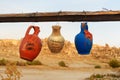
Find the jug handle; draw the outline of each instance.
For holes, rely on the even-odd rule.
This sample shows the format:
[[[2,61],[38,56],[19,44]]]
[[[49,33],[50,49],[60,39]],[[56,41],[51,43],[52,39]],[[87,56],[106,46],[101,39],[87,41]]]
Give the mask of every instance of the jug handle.
[[[30,30],[33,28],[34,29],[34,33],[33,34],[37,36],[38,35],[40,31],[38,26],[29,26],[29,28],[28,28],[25,36],[29,35]]]

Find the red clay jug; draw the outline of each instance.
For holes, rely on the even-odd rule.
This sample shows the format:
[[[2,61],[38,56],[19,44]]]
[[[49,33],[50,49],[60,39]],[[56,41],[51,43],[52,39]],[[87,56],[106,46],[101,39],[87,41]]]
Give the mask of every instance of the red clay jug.
[[[38,35],[40,31],[38,26],[30,26],[27,30],[26,34],[21,43],[19,48],[20,56],[21,58],[29,61],[32,61],[37,57],[40,52],[42,47],[41,40],[38,36]],[[33,34],[29,34],[29,33],[32,28],[34,29],[34,33]]]

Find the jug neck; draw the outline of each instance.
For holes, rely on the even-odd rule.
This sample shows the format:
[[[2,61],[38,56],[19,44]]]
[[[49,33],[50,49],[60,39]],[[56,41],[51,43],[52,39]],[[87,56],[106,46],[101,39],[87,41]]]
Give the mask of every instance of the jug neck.
[[[87,23],[81,23],[81,31],[83,34],[86,29],[88,32],[88,27]]]
[[[60,31],[61,27],[62,26],[57,25],[53,25],[55,26],[52,26],[52,35],[61,35]]]

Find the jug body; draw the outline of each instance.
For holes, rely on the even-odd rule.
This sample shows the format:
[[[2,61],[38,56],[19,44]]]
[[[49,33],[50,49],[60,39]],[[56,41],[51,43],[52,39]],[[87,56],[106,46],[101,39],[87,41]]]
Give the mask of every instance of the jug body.
[[[42,46],[41,40],[38,36],[39,31],[40,31],[38,26],[30,26],[27,31],[25,36],[21,42],[19,50],[20,54],[20,57],[23,59],[31,61],[35,59],[37,57],[41,50]],[[29,34],[29,33],[32,28],[33,28],[35,32],[33,34]]]
[[[75,46],[79,54],[84,54],[82,55],[86,54],[89,54],[92,47],[93,41],[93,39],[92,34],[88,31],[88,27],[87,23],[82,23],[81,26],[81,32],[76,35],[75,38]]]
[[[48,47],[52,53],[59,53],[62,49],[64,45],[64,39],[60,32],[60,30],[61,26],[57,25],[53,26],[52,27],[52,33],[48,38],[48,42],[47,40]]]

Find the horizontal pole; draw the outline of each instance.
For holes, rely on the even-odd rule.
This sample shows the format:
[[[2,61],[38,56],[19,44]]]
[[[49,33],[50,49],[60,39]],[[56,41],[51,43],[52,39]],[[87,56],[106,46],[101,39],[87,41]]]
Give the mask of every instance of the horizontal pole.
[[[30,13],[26,13],[10,14],[0,14],[0,20],[1,24],[3,22],[46,22],[61,21],[68,21],[72,22],[87,21],[93,22],[102,21],[120,21],[120,11],[92,11],[94,12],[90,11],[74,12],[70,11],[72,12],[68,11],[60,11],[58,12],[40,12]]]

